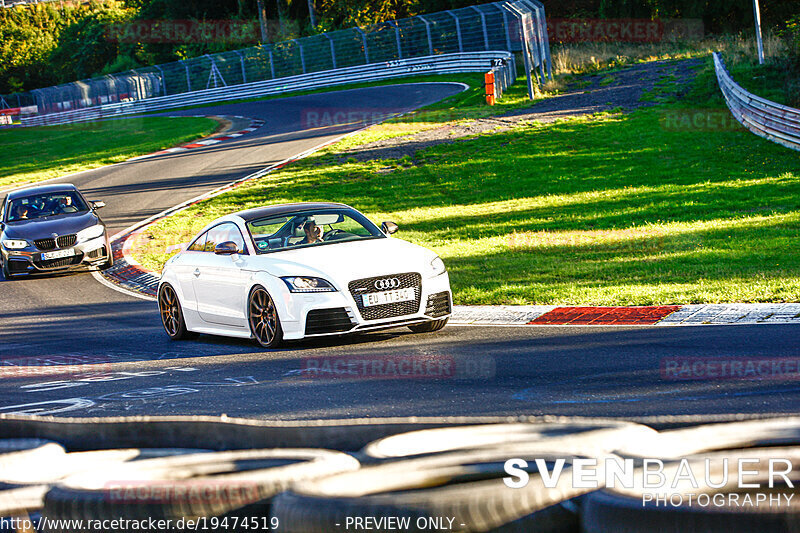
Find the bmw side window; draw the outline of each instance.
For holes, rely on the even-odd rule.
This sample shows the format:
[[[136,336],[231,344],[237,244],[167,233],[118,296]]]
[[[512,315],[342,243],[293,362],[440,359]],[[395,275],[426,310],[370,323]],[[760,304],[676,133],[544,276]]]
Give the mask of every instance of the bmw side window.
[[[207,238],[208,232],[206,232],[196,239],[190,246],[187,250],[190,251],[203,251],[205,244]]]

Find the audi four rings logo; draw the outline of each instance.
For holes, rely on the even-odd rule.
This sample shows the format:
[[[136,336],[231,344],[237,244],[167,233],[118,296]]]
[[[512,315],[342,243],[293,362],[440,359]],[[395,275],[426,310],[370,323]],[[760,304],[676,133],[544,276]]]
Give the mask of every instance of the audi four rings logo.
[[[376,280],[374,283],[375,288],[379,290],[384,290],[396,288],[400,285],[400,279],[396,278],[388,278]]]

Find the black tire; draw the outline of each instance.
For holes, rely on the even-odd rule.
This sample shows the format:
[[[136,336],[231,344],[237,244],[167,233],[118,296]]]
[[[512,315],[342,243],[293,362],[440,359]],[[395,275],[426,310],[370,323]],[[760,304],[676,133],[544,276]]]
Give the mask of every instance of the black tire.
[[[267,291],[262,286],[255,286],[251,291],[248,301],[248,321],[251,333],[257,344],[265,348],[277,348],[282,342],[283,333],[277,310],[271,297]]]
[[[196,337],[197,335],[187,330],[180,302],[175,291],[171,285],[165,283],[159,288],[158,295],[158,302],[162,325],[165,331],[171,340],[182,340]]]
[[[445,327],[450,317],[442,319],[429,321],[424,323],[408,326],[410,330],[416,333],[425,333],[432,332],[440,330]]]
[[[3,261],[2,270],[4,278],[6,281],[13,279],[12,277],[6,261]]]
[[[514,456],[511,449],[478,450],[383,463],[379,465],[364,467],[357,471],[335,475],[299,483],[273,500],[272,513],[278,520],[282,532],[324,533],[341,530],[348,517],[387,516],[408,518],[410,524],[402,531],[431,531],[417,524],[427,519],[446,517],[454,519],[451,530],[465,532],[491,531],[548,532],[577,532],[578,516],[564,504],[591,490],[573,488],[571,476],[561,476],[553,488],[546,488],[540,476],[533,474],[527,486],[516,489],[506,487],[501,479],[505,474],[502,464],[510,457],[553,459],[555,455],[545,452],[540,446],[539,451]]]
[[[772,458],[786,459],[796,465],[800,460],[800,452],[795,448],[774,447],[734,450],[688,456],[689,468],[696,473],[704,470],[707,458],[712,468],[727,458],[729,481],[724,487],[713,487],[706,484],[704,478],[698,475],[698,488],[677,487],[672,489],[669,485],[655,489],[645,488],[638,484],[632,488],[602,490],[588,495],[582,510],[582,531],[593,533],[672,531],[714,533],[747,533],[755,531],[794,532],[800,530],[800,509],[796,503],[773,506],[754,504],[759,489],[743,490],[737,487],[736,467],[739,458],[758,459],[763,466]],[[729,503],[724,497],[719,504],[702,503],[698,496],[702,495],[709,498],[726,493],[750,494],[751,504]],[[762,467],[748,481],[766,487],[771,477]],[[769,493],[794,493],[795,490],[778,483]],[[671,503],[643,500],[648,493],[653,499],[657,493]],[[710,475],[715,481],[722,479],[722,469],[718,467]],[[790,479],[796,485],[800,476],[789,472]],[[689,505],[687,493],[693,493],[697,498]],[[676,469],[678,462],[674,461],[666,467]],[[673,478],[674,471],[666,474],[668,480]]]
[[[99,266],[99,270],[103,271],[113,267],[114,263],[113,252],[110,252],[107,261],[103,263]]]
[[[318,449],[273,449],[203,453],[139,461],[69,479],[51,489],[45,497],[43,516],[49,519],[69,519],[102,520],[118,518],[133,520],[170,519],[174,522],[183,518],[228,516],[259,517],[259,523],[268,515],[272,497],[294,482],[355,470],[359,467],[359,461],[344,453]]]
[[[28,457],[24,464],[16,463],[14,469],[4,469],[0,474],[0,517],[9,516],[22,516],[40,511],[43,505],[45,494],[52,485],[69,476],[113,467],[122,463],[167,456],[205,452],[210,450],[186,449],[125,449],[64,453],[59,454],[55,444],[51,444],[48,453],[52,456],[49,461],[42,457]]]
[[[484,449],[503,445],[510,448],[530,442],[558,439],[567,439],[571,446],[615,451],[620,442],[649,442],[658,437],[658,432],[647,426],[630,422],[610,420],[588,420],[584,421],[494,424],[472,425],[419,430],[394,435],[373,441],[362,450],[360,456],[363,461],[381,461],[468,450]]]

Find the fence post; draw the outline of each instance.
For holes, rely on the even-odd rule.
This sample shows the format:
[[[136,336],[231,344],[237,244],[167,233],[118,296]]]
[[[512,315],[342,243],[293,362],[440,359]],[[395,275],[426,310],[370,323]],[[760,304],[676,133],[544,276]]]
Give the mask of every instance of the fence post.
[[[362,37],[362,41],[364,49],[365,59],[365,64],[369,64],[370,63],[367,43],[366,36],[365,32],[359,27],[355,27],[356,31],[359,32]]]
[[[155,68],[159,71],[161,75],[161,79],[162,93],[165,97],[167,95],[166,86],[166,78],[164,73],[162,69],[159,65],[154,65]]]
[[[298,46],[300,50],[300,54],[302,73],[305,74],[306,72],[306,67],[303,47],[301,43],[300,43],[298,39],[293,39],[292,42],[293,42]]]
[[[269,60],[271,76],[271,80],[275,78],[275,71],[273,59],[273,55],[272,50],[270,45],[262,45],[261,47],[265,49],[267,49]]]
[[[331,55],[332,60],[332,64],[333,70],[337,68],[336,56],[335,51],[334,41],[332,37],[330,36],[329,32],[326,32],[322,35],[325,35],[328,39],[330,43]]]
[[[417,17],[425,23],[428,42],[429,48],[429,55],[434,55],[434,51],[433,50],[431,32],[430,28],[430,24],[423,16],[419,16]]]
[[[395,27],[395,36],[398,58],[399,59],[403,59],[402,53],[400,33],[399,27],[396,20],[388,22]]]
[[[462,35],[460,25],[460,21],[457,15],[450,10],[446,11],[453,17],[455,21],[457,37],[459,53],[463,53],[463,48]]]
[[[499,9],[503,17],[504,28],[506,40],[506,47],[509,52],[512,52],[512,48],[510,34],[510,28],[508,22],[508,16],[506,11],[498,4],[494,3],[493,5]]]
[[[242,83],[247,83],[246,72],[245,66],[244,63],[244,59],[239,50],[234,50],[234,51],[239,58],[240,60],[242,76]]]
[[[192,92],[189,68],[185,59],[180,61],[182,63],[185,69],[186,80],[187,86],[187,92]]]
[[[478,12],[481,18],[484,38],[485,50],[488,51],[489,47],[488,32],[484,13],[476,6],[469,6],[473,9]]]

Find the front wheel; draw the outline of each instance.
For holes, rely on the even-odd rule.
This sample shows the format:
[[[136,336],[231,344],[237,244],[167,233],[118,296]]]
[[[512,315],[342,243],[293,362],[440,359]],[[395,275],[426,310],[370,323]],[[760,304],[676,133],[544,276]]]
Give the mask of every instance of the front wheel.
[[[282,341],[282,330],[276,308],[272,299],[266,290],[262,286],[257,286],[252,291],[249,298],[248,307],[248,314],[250,329],[255,341],[261,346],[265,348],[275,348],[279,346]]]
[[[179,300],[173,288],[168,284],[163,284],[159,290],[158,299],[158,303],[163,327],[171,340],[182,340],[197,336],[187,329]]]
[[[416,333],[423,333],[432,332],[440,330],[445,327],[450,317],[442,319],[429,321],[421,324],[412,325],[408,326],[410,330]]]
[[[113,267],[114,263],[113,253],[109,253],[108,260],[99,266],[99,270],[103,271]]]
[[[3,276],[7,281],[12,279],[10,271],[8,267],[7,261],[4,261],[2,267]]]

